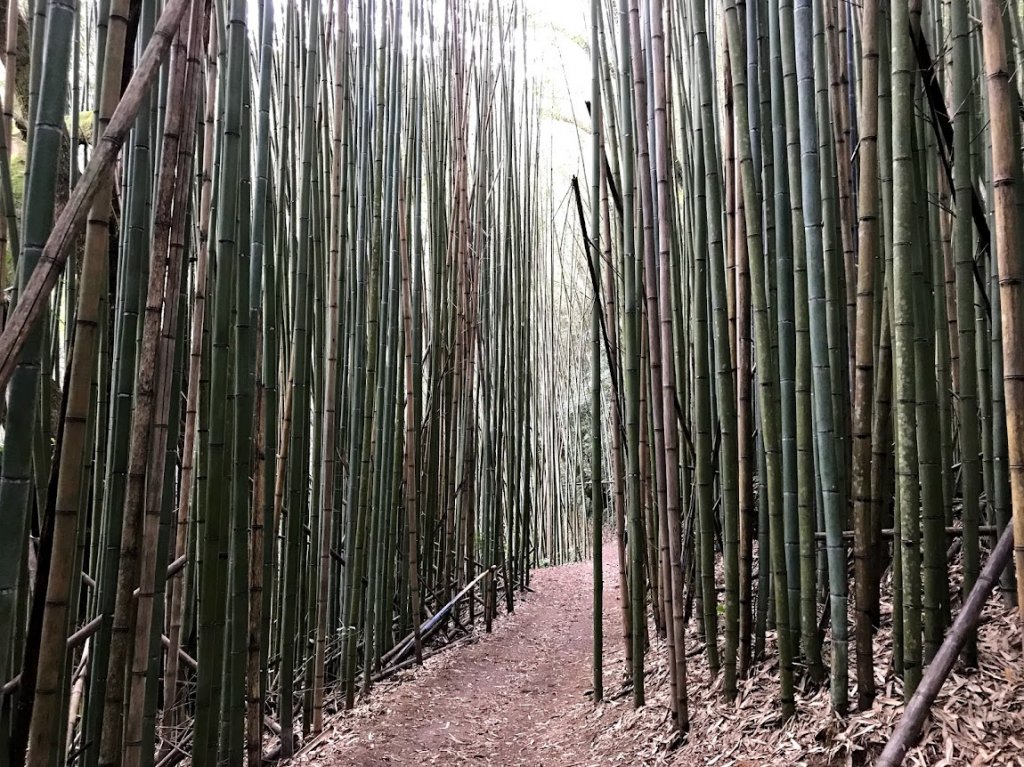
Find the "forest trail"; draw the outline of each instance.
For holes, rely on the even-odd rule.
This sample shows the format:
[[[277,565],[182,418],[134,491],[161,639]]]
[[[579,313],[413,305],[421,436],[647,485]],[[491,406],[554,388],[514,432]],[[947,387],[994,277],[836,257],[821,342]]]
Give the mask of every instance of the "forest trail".
[[[592,688],[592,565],[590,561],[535,570],[530,584],[533,591],[518,597],[514,615],[500,615],[490,636],[481,632],[479,642],[426,659],[424,667],[404,676],[398,683],[376,686],[368,703],[327,724],[334,729],[296,761],[301,764],[328,767],[355,765],[543,765],[547,767],[579,767],[599,763],[588,758],[598,721],[593,721],[591,696],[586,693]],[[616,643],[614,632],[619,589],[613,544],[604,547],[604,629],[606,645]]]
[[[740,684],[739,697],[732,703],[722,699],[720,676],[709,685],[701,680],[711,678],[694,621],[687,626],[691,731],[687,742],[678,745],[670,729],[664,644],[658,639],[647,656],[647,706],[634,711],[629,688],[623,686],[624,653],[621,634],[617,559],[614,544],[604,545],[604,704],[592,705],[592,565],[590,561],[535,570],[529,592],[517,594],[516,613],[498,616],[492,635],[479,630],[475,642],[429,657],[423,665],[375,686],[368,700],[328,720],[323,734],[308,742],[292,763],[306,767],[339,767],[485,765],[489,767],[621,767],[629,766],[800,767],[866,763],[881,751],[902,711],[902,688],[891,672],[892,634],[887,628],[874,639],[880,691],[872,708],[838,721],[831,713],[828,688],[797,687],[801,714],[779,727],[777,697],[777,666],[767,663]],[[1018,736],[1024,729],[1024,676],[1013,670],[1021,668],[1021,629],[1015,614],[994,597],[989,600],[979,633],[980,669],[968,674],[958,667],[941,692],[922,741],[907,757],[907,766],[988,764],[1024,767]]]

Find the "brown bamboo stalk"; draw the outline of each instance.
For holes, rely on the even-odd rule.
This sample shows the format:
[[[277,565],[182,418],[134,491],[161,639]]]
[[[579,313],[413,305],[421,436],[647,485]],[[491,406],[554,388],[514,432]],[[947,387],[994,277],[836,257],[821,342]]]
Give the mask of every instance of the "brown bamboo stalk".
[[[1017,572],[1024,574],[1024,331],[1024,267],[1019,252],[1020,236],[1017,224],[1017,181],[1020,171],[1019,148],[1014,146],[1013,122],[1018,119],[1016,87],[1011,83],[1002,15],[1003,3],[998,0],[982,0],[985,75],[987,82],[990,113],[996,256],[1000,290],[1006,422],[1014,538],[1014,559]],[[1024,577],[1017,577],[1017,593],[1020,615],[1024,620]]]
[[[143,512],[150,440],[158,399],[157,395],[159,343],[163,305],[179,287],[166,284],[165,277],[174,274],[174,266],[167,263],[169,250],[181,124],[185,98],[185,58],[183,49],[177,47],[172,55],[167,104],[168,123],[165,129],[155,206],[154,233],[133,411],[115,604],[111,634],[108,681],[105,697],[99,765],[121,764],[122,757],[122,737],[125,733],[125,715],[132,716],[133,701],[126,688],[125,670],[130,661],[130,632],[135,620],[132,592],[140,577],[139,547],[143,528]],[[142,700],[137,700],[138,709],[142,709]]]
[[[675,702],[678,729],[684,733],[689,727],[686,660],[683,575],[680,563],[682,542],[681,538],[679,474],[679,444],[677,424],[675,366],[672,358],[673,334],[671,303],[671,273],[672,211],[675,201],[669,174],[669,140],[665,42],[661,0],[653,0],[651,10],[651,55],[653,60],[654,146],[658,200],[659,245],[658,286],[660,303],[660,346],[665,357],[661,371],[662,414],[664,433],[666,504],[664,516],[668,546],[668,570],[665,581],[666,601],[672,612],[666,615],[666,626],[671,628],[671,650],[674,654]]]
[[[198,226],[198,238],[192,302],[189,360],[177,511],[175,541],[175,560],[184,556],[188,541],[188,532],[195,464],[197,418],[200,404],[203,334],[208,283],[209,231],[212,206],[212,188],[214,133],[217,84],[217,24],[211,25],[207,46],[207,68],[206,115]],[[170,578],[167,632],[171,645],[165,664],[164,687],[166,698],[164,713],[166,724],[173,728],[180,720],[181,688],[178,677],[178,649],[181,643],[183,605],[186,573]]]
[[[68,630],[69,603],[76,570],[74,555],[82,506],[82,469],[89,439],[89,413],[95,375],[101,304],[106,278],[108,229],[113,179],[104,176],[91,208],[80,278],[64,425],[64,435],[61,441],[54,512],[53,553],[48,579],[39,650],[39,664],[29,736],[28,764],[33,767],[46,765],[58,751],[60,710],[66,654],[65,637]],[[111,4],[105,54],[106,58],[97,125],[99,136],[117,106],[125,44],[127,1],[121,0]],[[0,263],[5,259],[4,248],[0,246]],[[14,13],[14,26],[16,30],[18,14]],[[5,117],[4,131],[8,131],[8,122]],[[14,79],[10,73],[8,87]]]
[[[176,163],[172,193],[167,201],[158,197],[154,220],[154,253],[166,245],[168,254],[161,323],[157,344],[156,375],[148,459],[143,456],[144,492],[142,550],[139,593],[134,624],[134,659],[131,672],[131,684],[127,700],[123,765],[134,767],[144,762],[142,753],[144,705],[149,665],[156,582],[157,550],[161,520],[173,369],[178,322],[177,318],[184,254],[184,228],[188,219],[185,213],[189,204],[196,125],[200,61],[197,52],[202,49],[205,27],[205,3],[193,0],[187,24],[183,22],[172,55],[171,76],[168,85],[168,112],[164,128],[162,160]],[[133,486],[132,464],[130,460],[128,488]],[[135,515],[126,507],[125,520]],[[144,392],[140,384],[137,394]]]
[[[31,330],[48,306],[48,299],[66,262],[68,252],[102,183],[111,170],[123,143],[132,127],[145,95],[158,73],[190,0],[168,0],[154,29],[148,45],[139,61],[105,132],[80,179],[54,225],[41,254],[37,266],[27,284],[0,337],[0,388],[5,388],[14,370],[18,356]]]

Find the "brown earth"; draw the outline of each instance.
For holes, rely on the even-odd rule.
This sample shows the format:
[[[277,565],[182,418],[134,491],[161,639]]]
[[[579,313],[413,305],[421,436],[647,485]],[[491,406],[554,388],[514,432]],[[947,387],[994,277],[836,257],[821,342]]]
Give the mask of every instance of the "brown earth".
[[[499,617],[491,635],[428,659],[422,667],[375,687],[369,701],[332,719],[324,733],[308,743],[294,762],[312,767],[340,767],[344,765],[478,765],[568,767],[607,765],[665,765],[731,767],[866,765],[874,760],[902,712],[902,684],[892,671],[889,583],[883,584],[883,625],[875,639],[875,672],[879,695],[871,709],[841,719],[831,712],[828,690],[797,683],[797,716],[781,724],[777,704],[778,684],[773,631],[768,634],[767,660],[755,666],[733,702],[722,700],[721,678],[710,675],[694,621],[687,628],[691,730],[681,746],[670,732],[665,647],[656,639],[646,657],[647,706],[634,711],[630,692],[623,688],[624,655],[619,626],[618,580],[613,546],[604,547],[605,701],[595,707],[590,697],[592,637],[592,566],[589,562],[537,570],[532,577],[533,593],[522,594],[513,615]],[[994,595],[987,604],[979,632],[980,669],[966,670],[957,665],[938,698],[921,741],[908,755],[905,764],[921,767],[1004,765],[1024,766],[1024,662],[1020,622]]]
[[[424,667],[374,689],[370,702],[334,720],[324,738],[311,743],[296,762],[321,767],[349,765],[547,765],[565,767],[603,763],[587,758],[594,738],[585,716],[592,710],[592,564],[588,562],[535,570],[528,592],[518,596],[514,614],[497,618],[492,634],[481,633],[479,641],[425,660]],[[605,547],[605,633],[612,637],[618,601],[618,584],[613,565],[614,547]]]

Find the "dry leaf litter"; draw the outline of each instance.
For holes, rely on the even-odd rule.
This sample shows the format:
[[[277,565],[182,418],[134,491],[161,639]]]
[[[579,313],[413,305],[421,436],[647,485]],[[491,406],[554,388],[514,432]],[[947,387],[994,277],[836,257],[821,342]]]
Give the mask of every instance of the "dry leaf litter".
[[[902,713],[902,683],[892,672],[891,607],[883,587],[882,628],[874,639],[877,697],[872,709],[840,718],[832,713],[827,688],[813,689],[798,681],[796,717],[779,727],[778,668],[774,658],[774,636],[769,631],[765,661],[755,665],[732,703],[722,700],[720,676],[712,684],[694,621],[688,624],[690,735],[681,744],[671,731],[668,707],[668,674],[664,646],[656,639],[647,656],[647,706],[634,711],[631,691],[623,685],[624,656],[619,619],[618,576],[614,546],[605,546],[605,701],[595,707],[591,699],[591,564],[581,563],[539,570],[512,615],[495,620],[493,634],[480,633],[471,642],[428,659],[422,668],[406,671],[375,687],[368,701],[331,718],[324,733],[309,740],[293,763],[313,767],[352,765],[534,765],[548,767],[586,767],[604,765],[674,765],[720,767],[871,765]],[[979,767],[986,764],[1024,767],[1024,669],[1017,617],[995,595],[986,607],[979,633],[979,668],[970,672],[958,664],[942,689],[919,744],[908,753],[905,764],[917,767]],[[851,646],[851,702],[856,679]]]

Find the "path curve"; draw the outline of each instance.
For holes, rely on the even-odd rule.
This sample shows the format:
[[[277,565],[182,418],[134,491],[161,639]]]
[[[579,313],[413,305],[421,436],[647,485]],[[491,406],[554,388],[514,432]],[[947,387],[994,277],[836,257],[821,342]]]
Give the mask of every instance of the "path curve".
[[[479,765],[571,767],[591,764],[590,753],[593,734],[586,719],[592,709],[588,693],[592,686],[592,563],[584,562],[534,571],[531,583],[534,592],[521,595],[514,614],[496,619],[492,635],[481,634],[479,642],[435,656],[399,683],[375,688],[370,702],[332,722],[330,732],[299,762],[320,767],[341,767],[345,765]],[[609,637],[618,597],[617,577],[613,566],[614,547],[605,545],[605,637]]]

